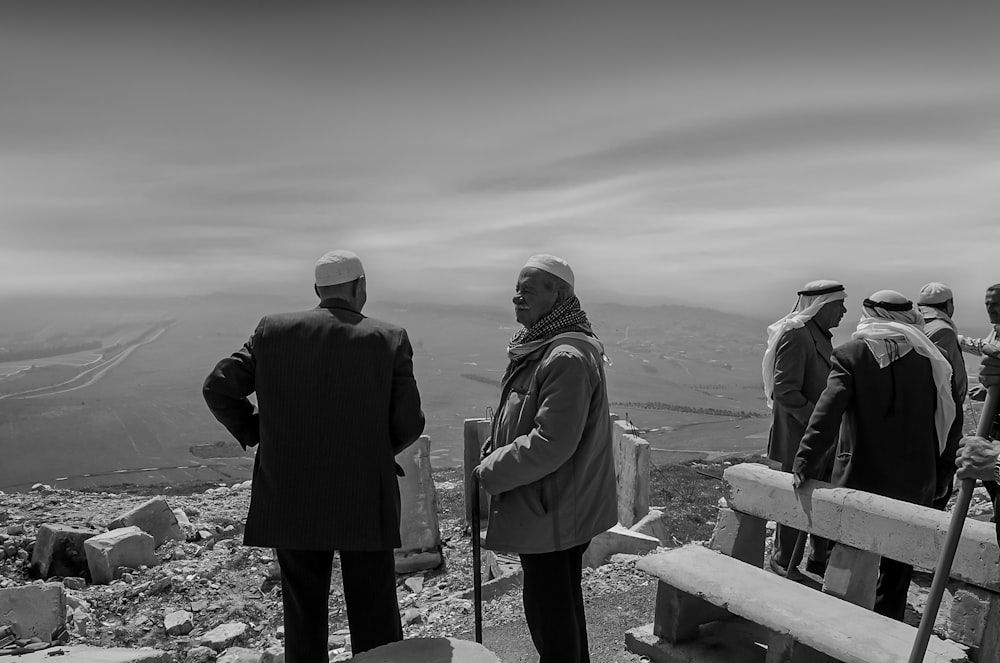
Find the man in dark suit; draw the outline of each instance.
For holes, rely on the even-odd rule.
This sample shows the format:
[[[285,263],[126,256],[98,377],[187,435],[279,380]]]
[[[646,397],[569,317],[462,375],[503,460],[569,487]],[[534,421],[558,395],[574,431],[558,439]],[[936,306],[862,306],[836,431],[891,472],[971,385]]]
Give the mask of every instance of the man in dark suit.
[[[778,462],[783,470],[790,473],[799,443],[816,402],[826,385],[832,350],[832,329],[839,325],[846,311],[844,286],[835,280],[810,281],[800,292],[792,312],[768,328],[768,343],[763,362],[763,376],[767,401],[773,410],[767,457]],[[781,575],[788,575],[793,549],[801,532],[779,524],[776,528],[773,550],[769,563],[772,570]],[[806,565],[807,572],[824,575],[829,547],[828,540],[811,536],[812,546]]]
[[[829,380],[817,403],[800,444],[794,463],[795,485],[800,486],[807,479],[819,478],[829,450],[837,443],[832,483],[929,507],[946,489],[951,477],[953,459],[944,454],[955,413],[950,363],[922,331],[923,319],[912,303],[898,292],[887,290],[875,293],[863,301],[863,315],[851,340],[833,350]],[[902,621],[913,567],[891,559],[882,558],[874,611]]]
[[[367,297],[364,270],[356,254],[337,250],[324,255],[315,266],[315,290],[321,301],[316,309],[263,317],[246,345],[219,363],[204,382],[203,395],[212,413],[244,447],[257,446],[244,545],[275,548],[281,569],[287,662],[300,663],[327,660],[328,600],[334,550],[340,552],[344,591],[354,654],[403,638],[395,589],[393,549],[400,546],[400,500],[394,456],[418,439],[425,425],[412,365],[412,349],[405,330],[361,315]],[[246,397],[256,391],[259,413]]]

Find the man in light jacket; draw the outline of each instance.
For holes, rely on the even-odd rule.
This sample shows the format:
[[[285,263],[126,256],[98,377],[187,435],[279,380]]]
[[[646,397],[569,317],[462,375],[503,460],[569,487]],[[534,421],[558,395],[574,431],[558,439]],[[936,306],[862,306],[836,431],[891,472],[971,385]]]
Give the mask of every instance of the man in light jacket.
[[[476,469],[483,488],[492,495],[486,548],[520,554],[523,573],[523,602],[527,624],[541,663],[590,663],[581,582],[583,553],[594,536],[617,523],[616,483],[612,447],[612,432],[603,362],[605,353],[574,293],[574,275],[568,263],[552,255],[531,256],[519,274],[513,300],[516,318],[522,326],[508,345],[509,363],[501,383],[501,394],[488,454]]]

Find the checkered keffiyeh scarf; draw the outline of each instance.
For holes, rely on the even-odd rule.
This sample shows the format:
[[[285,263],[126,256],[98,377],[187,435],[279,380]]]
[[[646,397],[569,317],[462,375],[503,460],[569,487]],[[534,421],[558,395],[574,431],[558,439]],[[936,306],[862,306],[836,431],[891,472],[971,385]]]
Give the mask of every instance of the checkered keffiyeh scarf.
[[[589,330],[590,324],[586,314],[582,309],[578,298],[573,296],[557,307],[529,328],[522,327],[511,339],[508,344],[508,352],[517,348],[533,342],[550,338],[560,333],[578,330],[582,326]]]

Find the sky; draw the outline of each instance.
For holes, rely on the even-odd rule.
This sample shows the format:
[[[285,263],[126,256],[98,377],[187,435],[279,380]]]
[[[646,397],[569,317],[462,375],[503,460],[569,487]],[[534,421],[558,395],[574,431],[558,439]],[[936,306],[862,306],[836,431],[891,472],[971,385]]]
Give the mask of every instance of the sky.
[[[311,287],[313,261],[330,248],[354,249],[366,264],[370,298],[506,305],[519,268],[533,252],[555,253],[572,263],[581,300],[692,304],[774,319],[787,311],[804,282],[829,277],[847,284],[849,309],[872,291],[891,287],[913,297],[925,281],[947,281],[955,290],[960,319],[982,322],[982,292],[1000,278],[1000,8],[997,2],[521,2],[124,3],[36,1],[0,4],[0,296],[189,295],[212,292],[298,293]]]

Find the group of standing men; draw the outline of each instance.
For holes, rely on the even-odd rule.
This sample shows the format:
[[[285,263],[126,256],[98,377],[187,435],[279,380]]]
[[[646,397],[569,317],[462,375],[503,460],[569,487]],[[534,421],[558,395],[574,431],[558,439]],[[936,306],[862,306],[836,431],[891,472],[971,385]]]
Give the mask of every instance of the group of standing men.
[[[763,364],[764,391],[773,413],[767,456],[794,474],[796,487],[810,478],[943,510],[951,494],[957,463],[961,477],[992,478],[998,454],[994,444],[982,438],[962,438],[963,409],[968,383],[962,351],[984,356],[979,378],[984,387],[1000,384],[1000,345],[996,344],[1000,321],[1000,283],[986,292],[986,309],[995,330],[985,340],[960,336],[953,321],[954,301],[951,289],[941,282],[923,285],[915,304],[897,291],[882,290],[863,300],[861,319],[850,340],[833,349],[832,331],[844,317],[846,293],[843,284],[833,281],[814,281],[800,291],[793,311],[770,326]],[[881,562],[874,611],[902,621],[913,567],[884,557]],[[769,566],[776,573],[787,576],[801,532],[778,525]],[[831,543],[812,536],[805,571],[823,576]],[[973,398],[984,398],[984,388],[978,387],[969,392]]]
[[[425,423],[413,370],[412,351],[406,330],[362,315],[368,294],[361,260],[350,251],[331,251],[315,264],[315,291],[321,302],[312,310],[264,317],[242,349],[219,362],[205,381],[202,392],[211,412],[245,448],[257,446],[244,545],[276,548],[281,571],[286,662],[313,663],[327,660],[328,604],[334,552],[339,550],[353,654],[403,639],[395,587],[393,549],[400,546],[400,497],[394,456],[419,438]],[[530,257],[519,272],[512,301],[516,319],[522,326],[507,346],[508,365],[501,382],[501,399],[482,461],[474,471],[491,498],[486,547],[520,554],[523,573],[523,606],[531,637],[542,663],[590,663],[581,583],[583,553],[593,537],[617,522],[616,486],[603,349],[575,293],[575,275],[566,261],[546,253]],[[247,400],[256,391],[257,407]]]

